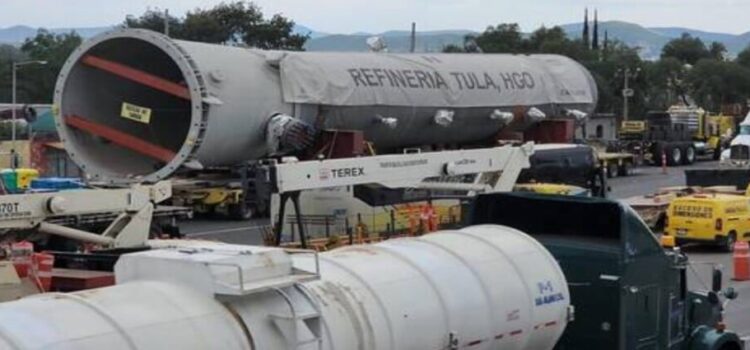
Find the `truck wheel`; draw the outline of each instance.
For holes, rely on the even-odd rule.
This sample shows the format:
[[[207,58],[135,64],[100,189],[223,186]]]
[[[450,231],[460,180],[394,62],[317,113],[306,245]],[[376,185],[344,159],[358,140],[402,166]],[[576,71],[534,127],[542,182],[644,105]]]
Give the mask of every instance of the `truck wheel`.
[[[720,160],[722,151],[722,147],[720,144],[714,149],[712,157],[713,159],[714,160]]]
[[[164,230],[161,224],[158,223],[157,220],[152,219],[152,220],[149,231],[149,239],[159,239],[163,238],[164,234]]]
[[[669,166],[676,166],[682,164],[683,156],[683,154],[680,148],[676,146],[672,146],[667,148],[667,162]]]
[[[733,252],[734,246],[736,242],[737,236],[735,232],[734,231],[729,233],[729,235],[722,240],[722,244],[721,247],[724,252]]]
[[[664,144],[660,143],[656,143],[650,148],[651,154],[651,164],[655,166],[661,166],[662,164],[662,155],[663,151],[666,155],[668,159],[669,157],[668,149],[667,149]]]
[[[613,163],[608,163],[606,171],[608,179],[609,178],[613,178],[617,176],[618,174],[618,169],[617,165]]]
[[[630,176],[632,173],[632,168],[631,164],[627,162],[623,162],[618,168],[618,175],[621,176]]]
[[[228,207],[228,213],[231,219],[236,220],[250,220],[253,216],[253,210],[246,207],[243,210],[243,206],[239,204],[233,204]]]
[[[685,149],[684,153],[683,162],[685,165],[691,165],[695,162],[696,156],[696,152],[694,146],[687,146]]]

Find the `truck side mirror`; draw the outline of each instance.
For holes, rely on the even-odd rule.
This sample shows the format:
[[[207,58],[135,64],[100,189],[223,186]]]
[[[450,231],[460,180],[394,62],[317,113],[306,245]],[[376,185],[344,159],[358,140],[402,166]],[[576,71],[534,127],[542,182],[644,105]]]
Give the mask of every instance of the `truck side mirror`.
[[[717,268],[713,268],[712,283],[712,291],[715,292],[720,292],[722,289],[722,281],[723,275],[721,270]]]

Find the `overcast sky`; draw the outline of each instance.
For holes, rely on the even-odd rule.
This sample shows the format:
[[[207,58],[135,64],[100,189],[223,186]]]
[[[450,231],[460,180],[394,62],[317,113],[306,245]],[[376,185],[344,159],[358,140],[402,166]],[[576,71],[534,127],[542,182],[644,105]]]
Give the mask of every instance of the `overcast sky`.
[[[598,8],[601,20],[622,20],[649,26],[681,26],[711,31],[717,31],[737,34],[750,31],[750,0],[517,0],[256,0],[266,14],[281,13],[301,24],[318,31],[338,33],[364,32],[376,32],[395,29],[408,29],[412,21],[416,21],[420,30],[451,29],[463,29],[482,30],[489,24],[516,22],[527,32],[543,24],[550,26],[581,21],[583,7]],[[127,14],[140,14],[148,8],[168,8],[172,14],[182,14],[196,7],[210,7],[221,0],[0,0],[0,28],[21,24],[33,26],[56,27],[78,27],[101,26],[121,23]]]

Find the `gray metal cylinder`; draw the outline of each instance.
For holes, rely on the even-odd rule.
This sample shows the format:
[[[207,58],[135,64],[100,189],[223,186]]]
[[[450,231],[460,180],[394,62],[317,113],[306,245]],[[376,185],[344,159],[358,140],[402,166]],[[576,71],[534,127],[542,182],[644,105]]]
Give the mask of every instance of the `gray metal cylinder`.
[[[511,124],[521,128],[529,124],[525,114],[531,106],[541,110],[549,117],[562,116],[570,109],[591,113],[597,100],[596,85],[587,70],[568,58],[552,55],[483,55],[273,52],[176,40],[150,30],[125,29],[104,34],[87,41],[75,50],[62,69],[55,92],[56,122],[62,141],[73,160],[95,180],[118,181],[154,181],[168,177],[182,167],[223,166],[260,158],[269,153],[266,137],[267,124],[274,115],[285,114],[321,128],[360,130],[381,150],[430,144],[468,144],[491,138],[507,126],[507,118],[496,117],[513,111],[517,119]]]

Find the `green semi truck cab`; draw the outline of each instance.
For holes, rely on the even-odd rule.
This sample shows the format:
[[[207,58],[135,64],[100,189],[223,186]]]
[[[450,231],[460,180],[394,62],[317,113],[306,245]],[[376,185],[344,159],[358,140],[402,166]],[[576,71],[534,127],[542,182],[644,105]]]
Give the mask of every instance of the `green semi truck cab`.
[[[714,283],[710,291],[690,291],[687,286],[688,258],[678,250],[664,250],[650,230],[633,210],[618,202],[597,198],[542,195],[523,193],[481,195],[472,203],[467,219],[471,225],[484,224],[499,224],[515,228],[529,234],[541,242],[557,259],[567,278],[571,295],[571,303],[575,308],[575,320],[568,325],[556,349],[634,349],[743,350],[743,344],[736,334],[726,329],[722,321],[723,300],[737,297],[733,289],[721,290],[721,271],[714,271]]]

